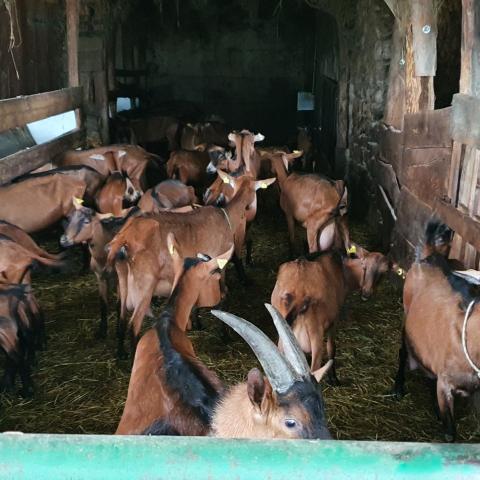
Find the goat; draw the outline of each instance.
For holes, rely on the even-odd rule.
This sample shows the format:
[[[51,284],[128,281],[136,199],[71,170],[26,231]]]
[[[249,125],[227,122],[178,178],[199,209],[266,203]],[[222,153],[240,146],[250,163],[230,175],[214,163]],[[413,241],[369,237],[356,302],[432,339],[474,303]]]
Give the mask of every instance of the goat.
[[[133,341],[135,346],[144,317],[148,311],[152,296],[168,296],[171,290],[173,275],[171,258],[167,251],[166,238],[168,232],[172,232],[179,241],[181,254],[186,257],[194,255],[200,250],[213,258],[234,242],[235,248],[232,259],[242,280],[246,280],[241,257],[245,237],[246,221],[246,209],[255,201],[256,191],[265,183],[270,184],[275,180],[255,181],[249,176],[234,178],[219,170],[219,175],[231,184],[236,193],[229,204],[224,208],[208,207],[200,208],[187,213],[161,212],[153,216],[130,219],[110,243],[107,262],[111,265],[115,264],[119,281],[121,325],[125,326],[126,311],[133,309],[131,321],[133,329]],[[124,355],[122,338],[119,338],[119,355]],[[201,297],[198,307],[203,303]]]
[[[183,435],[205,435],[209,428],[211,413],[217,397],[223,390],[222,383],[196,356],[191,342],[185,334],[191,311],[201,293],[213,278],[217,284],[220,277],[220,270],[224,268],[233,251],[233,246],[226,252],[212,259],[201,254],[194,258],[183,259],[180,255],[173,234],[168,234],[167,241],[175,272],[175,279],[171,295],[164,311],[153,327],[140,339],[135,355],[125,407],[116,434],[140,434],[154,422],[169,422],[175,431]],[[222,298],[218,288],[210,298],[211,306],[218,304]]]
[[[105,184],[99,192],[96,198],[96,204],[100,213],[110,213],[117,217],[121,215],[124,203],[128,206],[134,205],[137,202],[141,195],[140,191],[136,190],[130,179],[122,174],[121,172],[116,171],[109,175],[105,183]]]
[[[311,371],[317,370],[322,365],[325,337],[327,340],[327,355],[329,360],[335,362],[335,332],[339,322],[346,297],[349,292],[359,290],[365,299],[371,296],[382,275],[396,267],[383,255],[376,252],[369,252],[356,245],[356,257],[347,257],[337,252],[320,252],[309,257],[282,264],[279,269],[275,286],[272,292],[271,301],[292,327],[296,338],[303,351],[311,355]],[[334,384],[339,384],[334,362],[329,372],[330,381]]]
[[[480,378],[478,366],[480,362],[480,311],[477,305],[479,298],[479,291],[466,280],[454,274],[449,263],[445,257],[450,245],[451,231],[439,222],[431,222],[427,225],[425,247],[406,275],[403,297],[405,315],[399,359],[399,365],[393,392],[398,399],[404,395],[405,370],[408,361],[411,370],[419,368],[428,378],[432,378],[438,406],[438,412],[443,424],[445,440],[451,442],[456,439],[456,429],[454,411],[454,395],[467,396],[480,388]]]
[[[96,276],[100,301],[100,322],[97,337],[101,338],[105,338],[107,334],[108,302],[108,285],[109,275],[106,267],[107,257],[106,246],[114,237],[129,218],[140,213],[138,208],[133,208],[121,211],[119,216],[115,217],[111,214],[102,214],[94,212],[92,209],[85,207],[77,200],[73,199],[75,210],[68,218],[68,222],[65,227],[65,232],[60,239],[60,244],[66,248],[78,244],[87,244],[90,255],[90,269]]]
[[[188,186],[177,180],[165,180],[154,187],[146,191],[138,203],[138,207],[145,213],[157,213],[164,210],[182,207],[194,204],[198,202],[194,189],[190,186]]]
[[[343,181],[339,180],[335,181],[313,174],[299,174],[294,172],[287,176],[289,162],[303,154],[300,150],[291,154],[280,152],[266,155],[272,160],[272,166],[275,170],[280,190],[280,205],[285,214],[288,227],[290,252],[293,257],[295,234],[295,221],[299,222],[307,231],[308,248],[310,253],[327,250],[334,246],[348,249],[350,245],[348,228],[345,215],[347,210],[347,189]]]

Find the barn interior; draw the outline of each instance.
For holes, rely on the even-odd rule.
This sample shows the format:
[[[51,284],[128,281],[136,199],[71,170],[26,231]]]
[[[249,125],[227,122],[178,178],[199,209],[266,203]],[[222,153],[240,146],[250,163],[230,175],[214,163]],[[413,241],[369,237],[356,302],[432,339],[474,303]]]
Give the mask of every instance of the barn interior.
[[[145,119],[175,117],[183,123],[224,122],[230,130],[248,129],[266,136],[262,145],[296,147],[297,127],[309,126],[315,148],[314,171],[348,182],[351,237],[363,247],[388,253],[407,270],[423,237],[425,223],[436,214],[455,231],[451,255],[470,268],[479,268],[480,232],[478,218],[479,132],[471,120],[479,110],[480,82],[478,25],[480,8],[473,0],[187,0],[0,0],[0,40],[0,100],[81,87],[81,96],[69,89],[61,107],[46,103],[32,109],[34,119],[25,114],[0,116],[0,177],[3,183],[45,164],[62,149],[133,141],[168,159],[168,139],[155,127],[147,129]],[[33,398],[3,395],[0,401],[0,429],[50,433],[113,433],[122,413],[132,361],[115,359],[114,299],[107,342],[93,338],[99,311],[94,276],[81,272],[80,253],[74,252],[65,271],[34,274],[39,301],[47,319],[48,349],[40,354],[34,373],[36,390]],[[408,394],[402,402],[393,401],[389,392],[395,375],[402,322],[401,277],[390,275],[367,304],[355,293],[348,302],[349,313],[338,334],[338,369],[342,385],[323,387],[333,438],[354,440],[441,441],[442,437],[422,374],[413,374],[407,382]],[[258,218],[253,228],[254,264],[248,272],[255,286],[241,286],[229,266],[229,296],[223,308],[250,320],[275,337],[262,303],[269,301],[279,264],[288,260],[287,229],[273,192],[260,193]],[[205,328],[190,333],[201,359],[229,385],[243,379],[256,360],[246,344],[232,334],[226,343],[214,318],[206,310],[199,313]],[[62,112],[65,104],[77,112],[73,131],[40,145],[26,124]],[[458,415],[459,441],[479,442],[478,418],[468,402],[460,400]],[[50,251],[57,251],[60,230],[34,237]],[[153,308],[158,313],[163,305],[161,300]]]

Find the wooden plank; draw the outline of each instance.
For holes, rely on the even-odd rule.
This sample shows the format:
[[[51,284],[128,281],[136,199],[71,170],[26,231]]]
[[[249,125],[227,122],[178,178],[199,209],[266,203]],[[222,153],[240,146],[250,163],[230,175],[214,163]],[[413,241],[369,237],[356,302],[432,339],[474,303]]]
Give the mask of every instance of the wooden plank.
[[[412,18],[413,47],[415,70],[415,77],[432,77],[436,75],[437,53],[436,43],[437,41],[437,35],[436,16],[434,10],[433,0],[412,0],[411,6],[412,10]]]
[[[68,65],[68,72],[69,86],[74,87],[79,86],[78,50],[79,26],[79,0],[66,0],[67,45]]]
[[[478,165],[476,152],[477,152],[475,148],[471,146],[466,146],[459,188],[459,194],[458,205],[464,212],[470,212],[470,206],[472,194],[472,189],[475,189],[477,180],[478,170]]]
[[[66,150],[79,147],[84,146],[85,136],[85,131],[82,129],[76,129],[71,132],[65,134],[58,138],[44,144],[33,147],[29,149],[23,150],[2,159],[0,159],[0,183],[5,183],[14,178],[29,172],[41,166],[50,161],[53,157]]]
[[[474,246],[476,250],[480,250],[480,223],[471,218],[468,214],[462,213],[450,204],[438,199],[436,203],[435,210],[440,219],[456,232],[467,242]]]
[[[461,65],[460,92],[462,93],[480,97],[480,2],[477,0],[462,0],[462,34],[461,57]]]
[[[448,194],[448,176],[450,169],[452,151],[451,148],[428,148],[424,149],[405,149],[402,167],[402,185],[405,185],[413,195],[424,202],[432,208],[435,204],[437,198],[445,198]]]
[[[452,159],[450,167],[449,177],[448,197],[451,203],[455,206],[457,206],[460,175],[463,159],[464,150],[462,144],[458,142],[453,142],[452,155]]]
[[[468,269],[471,268],[475,269],[476,265],[476,260],[477,252],[473,245],[469,244],[468,242],[465,246],[465,252],[463,258],[463,262],[464,266]]]
[[[79,108],[82,104],[82,87],[74,87],[55,91],[26,96],[23,96],[4,100],[0,100],[0,132],[14,128],[23,126],[28,123],[39,120],[61,113]]]
[[[452,111],[451,134],[452,138],[457,142],[469,145],[474,145],[478,148],[480,148],[480,98],[463,94],[457,94],[453,96],[452,107]]]
[[[380,157],[383,162],[391,164],[397,176],[401,170],[401,166],[403,154],[403,149],[404,135],[403,131],[396,131],[389,128],[380,128],[379,133]],[[399,178],[399,179],[401,183],[401,178]]]
[[[404,144],[405,148],[449,147],[452,147],[451,130],[450,126],[451,122],[452,107],[438,110],[428,110],[417,113],[405,115],[404,132]]]

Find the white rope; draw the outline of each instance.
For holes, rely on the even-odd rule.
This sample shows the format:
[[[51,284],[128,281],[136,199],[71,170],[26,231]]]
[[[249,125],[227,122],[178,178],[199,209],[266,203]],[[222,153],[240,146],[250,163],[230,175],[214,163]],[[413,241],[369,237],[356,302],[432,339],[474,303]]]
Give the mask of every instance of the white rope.
[[[468,306],[464,319],[462,331],[462,344],[463,350],[468,362],[479,378],[480,378],[480,369],[475,365],[470,356],[467,349],[466,340],[466,333],[467,323],[472,311],[475,304],[475,300],[472,300]]]

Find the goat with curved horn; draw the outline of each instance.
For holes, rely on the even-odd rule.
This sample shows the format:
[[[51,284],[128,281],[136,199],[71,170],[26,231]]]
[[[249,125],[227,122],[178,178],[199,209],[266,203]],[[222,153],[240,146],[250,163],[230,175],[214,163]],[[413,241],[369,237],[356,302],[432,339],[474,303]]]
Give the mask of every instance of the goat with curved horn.
[[[278,310],[270,304],[266,303],[265,306],[269,312],[272,318],[280,339],[283,345],[285,357],[297,373],[305,379],[310,379],[310,369],[303,352],[298,343],[292,330]]]
[[[249,344],[259,361],[272,387],[276,392],[283,393],[287,391],[296,381],[303,380],[281,353],[274,344],[259,328],[247,321],[230,313],[212,309],[211,313],[232,328]]]

